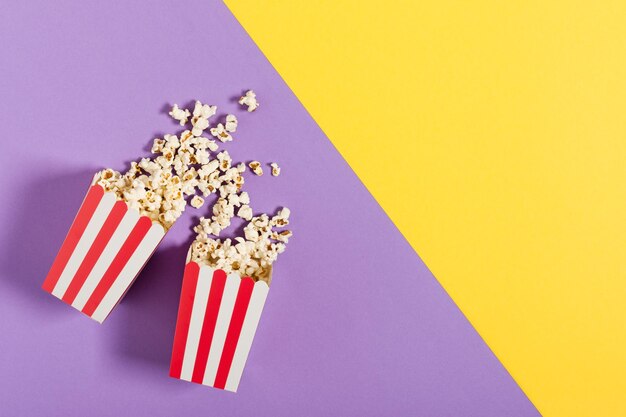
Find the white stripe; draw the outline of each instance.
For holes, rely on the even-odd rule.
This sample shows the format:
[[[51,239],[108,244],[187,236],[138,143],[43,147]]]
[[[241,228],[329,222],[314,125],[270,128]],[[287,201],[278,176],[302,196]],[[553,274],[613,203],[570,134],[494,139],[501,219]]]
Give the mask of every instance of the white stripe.
[[[73,252],[58,281],[52,292],[57,297],[61,299],[64,295],[75,275],[87,252],[90,248],[98,233],[100,231],[116,200],[114,193],[105,193],[101,199]]]
[[[154,222],[119,274],[91,317],[98,322],[102,323],[124,295],[131,285],[160,242],[165,233],[163,227],[157,223]]]
[[[210,268],[200,268],[200,270],[194,298],[189,328],[183,359],[180,379],[188,381],[191,381],[196,360],[200,337],[206,311],[209,293],[213,276],[213,270]]]
[[[140,216],[138,210],[128,209],[120,223],[117,227],[87,278],[72,304],[72,306],[79,310],[82,310],[116,255],[136,224]]]
[[[204,385],[213,386],[215,379],[219,363],[221,358],[227,332],[231,319],[235,302],[237,295],[241,279],[238,275],[230,275],[227,277],[214,332],[203,380]]]
[[[268,285],[264,281],[259,281],[255,284],[241,330],[225,387],[226,390],[236,392],[248,355],[257,327],[262,311],[269,289]]]

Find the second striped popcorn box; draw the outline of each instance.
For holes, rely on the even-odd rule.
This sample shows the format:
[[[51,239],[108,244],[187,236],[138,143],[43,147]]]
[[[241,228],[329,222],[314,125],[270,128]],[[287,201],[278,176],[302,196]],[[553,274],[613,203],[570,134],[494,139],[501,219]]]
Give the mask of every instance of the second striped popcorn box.
[[[98,322],[102,323],[123,297],[166,233],[162,225],[146,216],[141,216],[138,210],[130,208],[126,202],[118,199],[114,192],[105,192],[102,186],[95,184],[95,178],[77,214],[42,286],[45,290]]]
[[[170,369],[170,376],[176,378],[234,392],[236,393],[269,289],[268,283],[261,281],[255,282],[252,278],[231,274],[227,275],[224,271],[188,261],[185,270],[181,294]]]

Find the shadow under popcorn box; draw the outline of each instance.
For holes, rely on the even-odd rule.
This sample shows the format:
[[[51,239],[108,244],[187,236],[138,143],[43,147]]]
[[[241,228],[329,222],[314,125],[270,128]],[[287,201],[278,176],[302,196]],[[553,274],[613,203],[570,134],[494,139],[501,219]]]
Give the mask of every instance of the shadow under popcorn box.
[[[269,290],[269,285],[264,280],[255,281],[251,278],[232,273],[227,275],[223,270],[199,264],[188,259],[184,274],[170,367],[170,377],[234,392],[237,390]]]
[[[119,200],[114,192],[105,192],[104,188],[96,183],[96,174],[61,247],[41,288],[100,323],[104,321],[126,293],[165,235],[166,231],[160,223],[140,214],[138,210],[129,207],[125,201]]]

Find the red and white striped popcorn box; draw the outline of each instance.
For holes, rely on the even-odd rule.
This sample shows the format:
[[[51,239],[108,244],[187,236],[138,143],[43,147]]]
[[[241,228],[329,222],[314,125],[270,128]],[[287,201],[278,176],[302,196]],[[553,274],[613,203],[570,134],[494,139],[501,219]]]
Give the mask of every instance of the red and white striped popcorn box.
[[[234,392],[237,390],[269,289],[268,283],[262,281],[255,281],[251,278],[233,274],[227,275],[222,269],[213,269],[205,265],[201,266],[194,262],[188,262],[185,269],[173,346],[170,370],[170,376],[176,378]]]
[[[95,177],[43,284],[43,289],[100,323],[102,323],[123,297],[166,233],[162,225],[146,216],[141,216],[138,210],[130,208],[125,201],[118,200],[114,192],[105,192],[102,186],[95,184]]]

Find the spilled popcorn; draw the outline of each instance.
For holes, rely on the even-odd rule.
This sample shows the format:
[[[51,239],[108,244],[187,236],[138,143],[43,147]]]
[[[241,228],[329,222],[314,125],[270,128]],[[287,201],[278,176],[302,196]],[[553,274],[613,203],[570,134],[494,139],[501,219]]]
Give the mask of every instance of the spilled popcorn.
[[[193,111],[174,105],[168,114],[182,126],[190,124],[190,128],[177,135],[165,135],[154,140],[151,151],[155,156],[131,163],[130,169],[123,174],[111,169],[105,169],[96,175],[95,182],[144,215],[169,229],[185,210],[187,203],[197,209],[205,206],[206,198],[213,194],[218,197],[210,208],[212,215],[201,218],[194,230],[197,236],[190,249],[190,257],[192,261],[223,269],[227,273],[237,273],[270,283],[271,277],[271,265],[284,250],[292,233],[288,230],[276,231],[289,225],[290,210],[284,207],[271,217],[267,213],[254,216],[249,194],[242,190],[246,168],[244,163],[235,164],[227,150],[220,151],[217,141],[203,136],[206,130],[216,139],[223,143],[233,141],[232,135],[238,128],[237,117],[229,113],[223,122],[211,127],[210,118],[216,114],[218,108],[196,101]],[[220,233],[231,225],[231,220],[236,216],[247,222],[243,230],[244,236],[223,240],[219,238]],[[258,107],[255,92],[250,91],[239,101],[251,111]],[[251,161],[248,166],[255,175],[263,175],[260,161]],[[272,175],[277,176],[280,172],[278,165],[272,162]]]
[[[220,123],[214,128],[211,128],[210,131],[211,135],[217,138],[222,142],[229,142],[233,140],[233,137],[229,134],[235,132],[237,127],[238,123],[236,116],[230,114],[226,116],[226,120],[224,124]]]
[[[231,159],[226,151],[221,152],[215,157],[211,154],[219,149],[215,141],[201,135],[210,125],[209,119],[216,113],[217,107],[204,104],[196,100],[193,112],[174,105],[169,115],[183,125],[190,122],[193,129],[184,131],[178,135],[165,135],[154,140],[151,151],[155,156],[151,158],[144,158],[137,162],[132,162],[129,170],[123,174],[108,168],[96,175],[95,182],[100,185],[107,191],[114,192],[119,199],[126,201],[128,205],[154,221],[159,222],[167,231],[184,212],[189,196],[192,207],[199,208],[204,204],[204,199],[196,194],[201,193],[204,198],[214,193],[225,194],[233,190],[239,190],[244,182],[240,169],[231,169]]]
[[[274,217],[264,214],[250,218],[252,211],[249,206],[240,202],[238,214],[241,218],[242,207],[246,210],[246,217],[249,221],[244,229],[244,237],[228,238],[224,240],[212,238],[211,235],[219,236],[219,226],[214,228],[216,218],[220,216],[231,218],[234,211],[234,204],[230,204],[227,200],[222,200],[221,204],[214,206],[214,216],[210,219],[201,219],[200,224],[194,228],[197,236],[191,247],[191,261],[207,264],[212,267],[221,269],[227,273],[238,273],[242,276],[249,276],[256,281],[261,280],[270,283],[271,279],[271,265],[285,249],[292,232],[288,230],[277,231],[273,228],[282,228],[288,225],[290,212],[288,208],[281,208]]]
[[[190,202],[191,206],[195,208],[199,208],[203,206],[204,202],[204,200],[202,197],[198,196],[194,196],[191,200]]]

